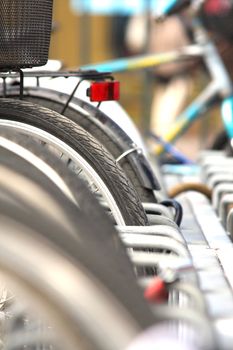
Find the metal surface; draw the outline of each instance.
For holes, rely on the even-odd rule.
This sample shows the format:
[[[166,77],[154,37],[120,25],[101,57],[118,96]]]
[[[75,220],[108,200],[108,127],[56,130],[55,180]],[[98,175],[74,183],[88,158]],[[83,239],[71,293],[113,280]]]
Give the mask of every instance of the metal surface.
[[[225,193],[226,194],[233,193],[233,183],[220,183],[215,186],[212,193],[212,203],[215,210],[219,211],[220,203],[221,200]]]
[[[233,314],[233,280],[232,267],[233,245],[226,231],[222,225],[218,216],[211,203],[204,195],[193,192],[189,192],[178,196],[178,200],[182,203],[184,211],[183,222],[181,229],[191,255],[192,263],[197,275],[197,285],[203,296],[206,310],[215,331],[216,341],[220,344],[219,349],[224,350],[228,350],[232,348],[233,340],[232,332],[228,330]],[[213,188],[213,200],[214,206],[218,208],[226,220],[228,202],[231,202],[232,194],[228,194],[232,191],[232,185],[231,176],[224,171],[232,162],[227,159],[223,152],[206,151],[201,153],[199,158],[200,170],[194,177],[198,181],[204,180],[209,187]],[[170,171],[168,179],[167,185],[187,181],[189,175],[179,175]],[[231,232],[233,219],[232,208],[228,214],[227,230]],[[229,164],[222,168],[222,172],[219,172],[223,164]],[[206,174],[210,172],[212,175],[207,178]],[[227,179],[227,183],[224,183],[224,179]]]
[[[143,206],[147,214],[163,215],[163,216],[167,217],[172,220],[173,218],[174,220],[174,215],[172,214],[172,210],[165,206],[161,204],[157,203],[143,203]]]
[[[129,233],[131,234],[121,234],[120,236],[122,240],[126,247],[130,248],[149,249],[153,249],[156,251],[166,251],[173,254],[183,257],[189,257],[189,255],[188,251],[183,244],[171,238],[151,235],[137,234]]]
[[[121,234],[130,234],[151,235],[159,236],[164,237],[169,237],[183,244],[185,243],[184,239],[181,232],[179,232],[176,228],[166,225],[151,225],[149,226],[122,226],[124,227],[118,226],[116,227],[118,232]]]
[[[116,160],[117,164],[119,162],[128,155],[134,152],[142,151],[141,150],[141,149],[135,145],[136,146],[126,151],[119,156]]]
[[[224,227],[226,228],[227,224],[227,221],[229,210],[233,208],[233,190],[232,192],[230,191],[223,195],[220,201],[219,206],[218,212],[219,214],[220,219]]]

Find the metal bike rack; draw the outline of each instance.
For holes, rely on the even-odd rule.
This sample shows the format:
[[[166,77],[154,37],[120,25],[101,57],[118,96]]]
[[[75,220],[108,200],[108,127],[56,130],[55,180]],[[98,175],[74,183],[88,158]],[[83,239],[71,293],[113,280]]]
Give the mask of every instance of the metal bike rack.
[[[123,242],[127,248],[148,249],[152,249],[155,251],[162,251],[174,254],[182,257],[186,257],[190,256],[184,244],[180,243],[173,239],[166,237],[156,236],[152,235],[138,234],[129,233],[131,234],[120,234],[120,236]]]
[[[185,245],[185,241],[183,237],[181,232],[175,228],[171,226],[165,225],[152,225],[150,226],[135,226],[137,227],[131,226],[117,226],[117,229],[120,234],[131,234],[152,235],[164,237],[169,237]]]
[[[163,215],[163,216],[167,217],[172,220],[174,219],[174,215],[172,214],[172,210],[168,208],[161,204],[157,203],[143,203],[144,210],[145,210],[147,214]]]
[[[225,228],[227,227],[227,222],[228,214],[230,209],[233,208],[233,192],[229,193],[227,193],[223,195],[220,201],[218,211],[220,219],[222,223]]]
[[[212,203],[215,210],[219,213],[220,204],[222,197],[226,194],[233,193],[233,184],[231,183],[221,183],[217,185],[216,185],[213,190],[212,197]]]
[[[208,180],[208,184],[210,188],[214,188],[217,185],[221,183],[233,183],[233,174],[228,173],[222,174],[222,173],[220,174],[215,174],[211,176]]]

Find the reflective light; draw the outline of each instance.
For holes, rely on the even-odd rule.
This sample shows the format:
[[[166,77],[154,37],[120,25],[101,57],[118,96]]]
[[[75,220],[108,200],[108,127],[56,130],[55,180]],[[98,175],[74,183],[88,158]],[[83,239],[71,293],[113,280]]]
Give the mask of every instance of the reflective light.
[[[98,102],[114,100],[119,100],[120,94],[120,85],[118,81],[111,81],[109,82],[104,81],[100,82],[93,82],[90,87],[87,91],[87,96],[89,96],[91,101],[94,102]]]

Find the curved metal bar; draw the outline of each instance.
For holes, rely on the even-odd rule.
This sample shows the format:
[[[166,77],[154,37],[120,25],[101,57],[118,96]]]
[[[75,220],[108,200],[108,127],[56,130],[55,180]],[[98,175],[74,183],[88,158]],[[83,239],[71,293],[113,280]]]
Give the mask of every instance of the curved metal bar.
[[[146,249],[150,248],[154,249],[171,251],[172,252],[176,255],[183,257],[189,257],[189,253],[185,246],[179,242],[173,239],[166,237],[160,237],[152,235],[130,234],[121,234],[120,236],[124,244],[129,248],[137,248]]]

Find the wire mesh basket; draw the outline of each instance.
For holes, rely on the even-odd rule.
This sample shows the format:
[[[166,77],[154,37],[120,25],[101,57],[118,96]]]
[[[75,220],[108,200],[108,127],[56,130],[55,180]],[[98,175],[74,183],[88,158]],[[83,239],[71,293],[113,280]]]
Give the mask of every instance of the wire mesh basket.
[[[0,70],[4,70],[22,68],[44,65],[47,61],[50,41],[52,17],[52,10],[53,0],[0,0]]]

